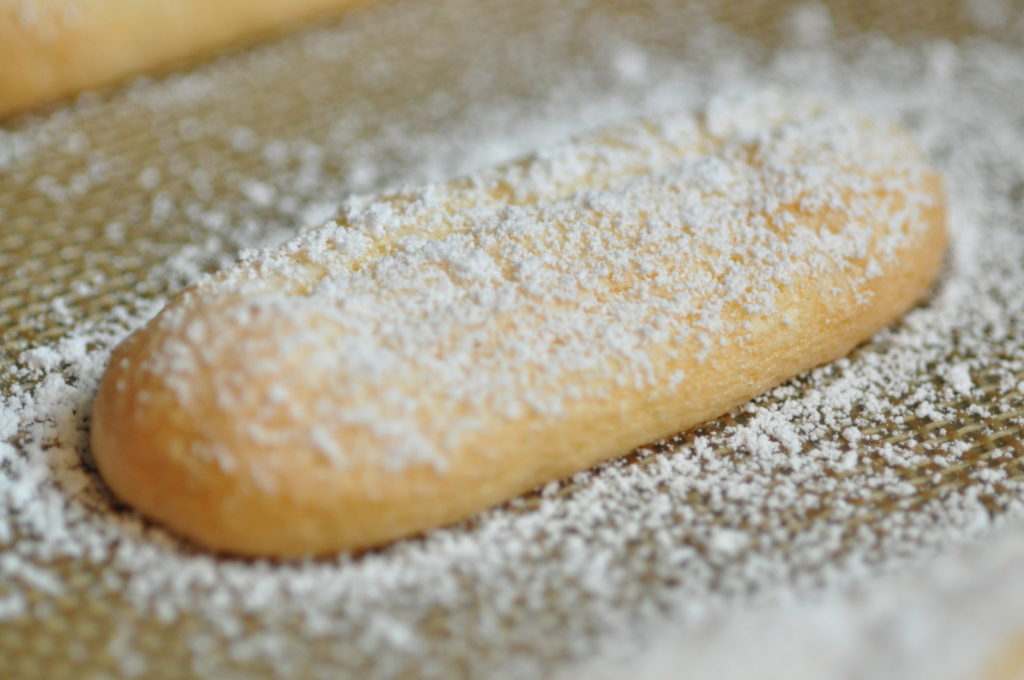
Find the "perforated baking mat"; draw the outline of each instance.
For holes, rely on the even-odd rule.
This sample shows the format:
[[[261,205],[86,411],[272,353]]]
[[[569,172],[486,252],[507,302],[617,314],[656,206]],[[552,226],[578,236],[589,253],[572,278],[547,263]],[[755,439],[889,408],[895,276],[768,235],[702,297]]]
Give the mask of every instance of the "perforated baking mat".
[[[1024,318],[1015,291],[1024,279],[1011,265],[1024,235],[1023,119],[1015,119],[1024,53],[1022,3],[882,2],[578,2],[402,0],[365,7],[299,33],[0,124],[0,443],[0,587],[0,676],[7,678],[578,677],[572,669],[612,643],[643,650],[643,637],[665,621],[686,621],[696,631],[711,613],[858,584],[938,556],[1020,515],[1024,490]],[[91,391],[109,347],[191,279],[232,259],[240,249],[271,243],[325,218],[346,195],[442,178],[513,157],[628,114],[702,103],[720,90],[772,86],[823,92],[904,121],[944,172],[952,196],[953,251],[935,291],[908,319],[842,361],[795,380],[729,416],[531,494],[459,525],[364,554],[293,564],[247,561],[206,554],[145,523],[105,494],[85,446]],[[1001,656],[1003,678],[1022,670]],[[1005,124],[1004,145],[989,128]]]

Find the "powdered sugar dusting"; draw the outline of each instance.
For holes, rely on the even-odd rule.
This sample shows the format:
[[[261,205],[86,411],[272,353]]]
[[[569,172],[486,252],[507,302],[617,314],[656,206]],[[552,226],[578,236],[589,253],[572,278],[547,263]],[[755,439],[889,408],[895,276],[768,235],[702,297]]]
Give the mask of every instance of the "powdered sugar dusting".
[[[351,198],[336,219],[276,248],[245,255],[240,265],[201,281],[155,321],[154,353],[117,365],[123,384],[145,382],[136,411],[145,410],[154,390],[174,391],[175,399],[154,401],[154,409],[180,408],[191,421],[250,413],[241,452],[269,443],[293,459],[297,450],[314,448],[339,465],[358,456],[397,470],[412,460],[446,467],[448,452],[498,417],[521,422],[526,414],[547,414],[556,420],[580,401],[610,400],[616,386],[662,394],[666,383],[687,391],[687,375],[661,375],[657,354],[695,355],[698,363],[715,347],[749,342],[733,310],[741,307],[751,325],[777,318],[776,298],[797,281],[842,272],[855,297],[873,273],[861,261],[886,263],[928,226],[925,212],[939,198],[928,193],[928,169],[908,139],[853,113],[775,94],[713,100],[700,118],[681,111],[596,133],[502,168],[381,198]],[[369,431],[373,438],[342,445],[336,427]],[[217,458],[223,466],[237,446],[229,441]],[[442,403],[460,415],[447,419],[437,410]],[[260,475],[261,486],[275,486],[268,470]],[[200,394],[218,395],[212,407]],[[302,422],[324,423],[311,431]],[[823,298],[835,294],[821,283]]]
[[[290,676],[537,677],[586,657],[618,638],[639,645],[638,635],[670,621],[672,634],[697,644],[705,634],[723,642],[701,647],[720,661],[751,638],[741,633],[779,620],[775,602],[792,602],[794,622],[809,613],[858,653],[804,654],[812,644],[794,623],[794,653],[780,660],[763,647],[743,646],[751,665],[816,658],[822,665],[794,668],[790,677],[841,677],[853,659],[879,658],[915,631],[915,611],[949,616],[937,601],[1004,602],[1005,608],[979,610],[969,635],[939,635],[927,653],[938,658],[986,635],[994,641],[1020,625],[1021,595],[1007,584],[1021,581],[1014,520],[1022,516],[1019,432],[1024,395],[1023,260],[1024,57],[1019,49],[980,38],[957,46],[938,39],[903,47],[870,35],[847,47],[813,39],[829,18],[813,8],[790,23],[808,27],[801,38],[761,59],[747,54],[744,43],[712,24],[688,45],[684,60],[614,32],[609,22],[573,25],[597,72],[566,70],[528,105],[511,98],[466,110],[437,132],[402,127],[352,148],[351,182],[364,188],[424,179],[440,180],[512,157],[616,117],[703,105],[719,91],[779,86],[811,91],[904,124],[942,172],[949,191],[953,243],[947,268],[931,299],[862,351],[786,384],[714,426],[649,448],[452,527],[369,554],[290,564],[228,560],[197,551],[114,505],[88,463],[85,429],[92,396],[112,346],[157,310],[140,302],[99,327],[81,323],[64,341],[44,343],[4,371],[11,385],[0,400],[0,545],[0,614],[11,627],[54,616],[63,602],[117,601],[118,625],[97,647],[115,659],[115,674],[141,677],[154,670],[158,654],[182,645],[182,664],[198,676],[226,677],[256,666]],[[251,134],[213,119],[182,128],[181,135],[218,135],[242,147],[257,143],[270,164],[281,163],[280,177],[237,178],[238,195],[271,196],[246,178],[267,183],[276,198],[299,195],[287,221],[339,198],[329,185],[324,150]],[[197,187],[195,206],[177,206],[155,197],[147,210],[191,221],[225,242],[258,246],[279,224],[252,213],[234,225],[197,168],[178,164],[175,177]],[[957,568],[949,547],[986,536],[1001,522],[1013,530],[998,569]],[[62,130],[58,119],[0,137],[0,164],[14,168]],[[554,47],[567,31],[563,3],[536,16],[549,32],[525,71],[545,79],[559,68]],[[194,278],[212,253],[199,242],[155,275]],[[188,90],[186,79],[131,93],[154,108]],[[932,559],[939,577],[879,580],[878,572],[911,572]],[[309,52],[330,51],[332,38],[322,33],[309,41]],[[216,89],[216,78],[205,75],[192,95],[200,99]],[[63,195],[83,188],[43,182],[38,190]],[[110,165],[76,141],[97,174]],[[840,604],[814,605],[808,594],[825,591]],[[850,584],[879,594],[862,607]],[[150,646],[141,630],[165,630],[159,646]],[[667,7],[657,20],[677,31]],[[464,156],[466,137],[482,140]],[[903,678],[924,667],[899,666]],[[131,233],[111,224],[110,235]],[[687,663],[672,655],[670,669]]]

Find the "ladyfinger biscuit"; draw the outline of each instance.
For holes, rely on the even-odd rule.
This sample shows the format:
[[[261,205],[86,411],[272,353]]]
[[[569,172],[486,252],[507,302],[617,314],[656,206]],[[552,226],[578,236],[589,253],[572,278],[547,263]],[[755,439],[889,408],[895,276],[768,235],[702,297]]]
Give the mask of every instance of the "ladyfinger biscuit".
[[[247,555],[299,556],[369,547],[458,520],[535,487],[717,416],[798,373],[838,357],[899,316],[924,294],[940,265],[946,241],[942,184],[905,133],[895,127],[813,101],[768,94],[715,101],[701,114],[679,113],[624,123],[517,162],[445,183],[374,198],[352,198],[333,220],[273,249],[246,254],[235,266],[189,287],[115,351],[96,398],[92,423],[92,454],[112,491],[141,512],[209,548]]]
[[[356,0],[0,0],[0,117],[190,57],[200,55],[356,4]]]

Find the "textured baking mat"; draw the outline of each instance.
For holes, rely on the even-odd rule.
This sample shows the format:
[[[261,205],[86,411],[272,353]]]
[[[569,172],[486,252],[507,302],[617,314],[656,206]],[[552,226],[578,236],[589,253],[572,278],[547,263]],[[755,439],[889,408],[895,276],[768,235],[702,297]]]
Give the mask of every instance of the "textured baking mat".
[[[563,671],[630,628],[669,619],[699,622],[704,612],[866,579],[983,535],[1003,517],[1020,517],[1024,473],[1024,317],[1013,293],[1022,280],[1007,264],[1020,250],[1024,170],[1011,142],[1001,149],[977,112],[983,100],[1011,136],[1024,50],[1021,3],[855,2],[803,5],[762,0],[714,2],[502,2],[404,0],[351,12],[338,21],[154,81],[142,81],[0,125],[0,443],[0,547],[0,675],[13,678],[160,677],[534,677]],[[953,226],[966,225],[934,296],[903,323],[846,359],[802,378],[705,427],[538,491],[463,524],[366,554],[299,564],[249,562],[205,555],[141,521],[108,497],[90,465],[85,439],[91,390],[110,345],[196,275],[230,261],[240,249],[273,242],[325,218],[347,194],[442,178],[529,151],[629,113],[703,102],[718,89],[772,85],[826,91],[906,122],[954,184]]]

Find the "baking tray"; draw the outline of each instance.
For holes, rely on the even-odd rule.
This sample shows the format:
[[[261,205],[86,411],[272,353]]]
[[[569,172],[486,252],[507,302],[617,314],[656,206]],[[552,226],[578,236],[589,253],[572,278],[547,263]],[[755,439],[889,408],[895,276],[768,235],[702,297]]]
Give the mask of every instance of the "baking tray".
[[[345,196],[467,171],[481,159],[510,155],[618,115],[581,102],[607,86],[620,94],[635,85],[630,49],[609,52],[608,41],[678,57],[682,68],[701,69],[700,43],[712,27],[749,60],[770,54],[784,40],[795,3],[760,0],[717,2],[469,2],[465,0],[403,0],[362,8],[301,32],[154,78],[141,80],[0,123],[0,361],[0,395],[26,395],[60,365],[32,371],[33,349],[130,322],[199,274],[229,262],[240,249],[278,240],[299,226],[319,220]],[[0,593],[20,592],[24,612],[0,623],[0,667],[9,678],[150,677],[523,677],[552,672],[592,651],[612,627],[594,620],[618,600],[625,621],[650,620],[681,586],[658,560],[654,536],[638,531],[624,547],[616,597],[603,594],[597,607],[568,580],[551,579],[544,598],[533,589],[500,588],[468,571],[460,594],[430,605],[415,596],[416,579],[355,605],[340,596],[325,628],[314,633],[294,608],[252,607],[216,621],[204,599],[219,586],[178,594],[168,610],[154,594],[138,595],[143,579],[106,547],[98,559],[20,549],[36,538],[15,532],[0,550],[26,561]],[[867,531],[890,531],[886,518],[970,486],[979,465],[1002,471],[1009,481],[1024,477],[1023,399],[1004,374],[975,370],[973,395],[940,405],[943,418],[923,417],[863,426],[860,458],[868,468],[888,465],[876,452],[886,443],[930,452],[951,441],[968,443],[956,464],[939,468],[927,461],[898,471],[911,490],[898,498],[884,490],[843,499],[853,510],[837,524],[851,540]],[[979,37],[1020,42],[1012,24],[983,24],[959,2],[827,2],[832,40],[859,50],[857,41],[869,33],[905,45],[943,38],[956,45]],[[741,410],[669,442],[647,447],[601,470],[517,499],[492,517],[446,530],[452,541],[469,541],[503,517],[543,515],[555,501],[585,496],[593,480],[649,468],[750,418]],[[241,589],[254,571],[294,568],[270,563],[244,563],[176,545],[157,531],[140,538],[204,564],[220,579],[238,572]],[[435,540],[419,538],[405,547],[303,566],[308,571],[382,569]],[[780,510],[777,524],[797,543],[822,514]],[[516,566],[519,584],[560,556],[544,547]],[[382,612],[389,618],[381,643],[368,644],[366,635]],[[693,511],[712,518],[721,509],[698,495],[689,498]],[[994,516],[1013,504],[997,496],[984,501]],[[815,580],[816,569],[806,565],[783,578]],[[587,121],[559,121],[562,111],[586,110]],[[856,449],[837,432],[825,432],[820,439]],[[702,541],[682,531],[669,539],[699,547]],[[715,455],[742,456],[742,448],[720,446]],[[107,512],[122,518],[131,513],[109,500]],[[92,474],[87,451],[82,451],[84,474]],[[799,395],[811,387],[797,380],[792,389]],[[21,431],[10,438],[18,446],[29,436]],[[886,350],[870,343],[858,355]],[[821,561],[842,559],[842,546]],[[610,68],[593,67],[612,54]],[[47,578],[32,582],[33,567]]]

